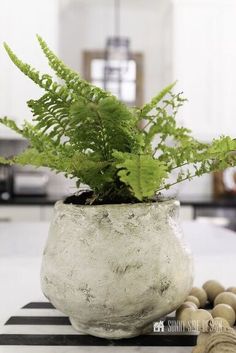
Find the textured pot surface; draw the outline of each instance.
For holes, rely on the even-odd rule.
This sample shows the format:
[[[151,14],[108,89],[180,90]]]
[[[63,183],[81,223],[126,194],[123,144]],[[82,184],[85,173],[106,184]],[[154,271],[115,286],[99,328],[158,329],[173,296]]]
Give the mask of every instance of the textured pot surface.
[[[49,236],[44,253],[41,274],[41,280],[43,292],[56,307],[70,317],[71,322],[75,329],[100,337],[113,338],[119,338],[136,336],[150,329],[153,322],[174,310],[184,301],[192,286],[193,275],[191,254],[183,242],[182,233],[178,221],[179,202],[172,200],[158,203],[88,206],[68,205],[58,202],[55,207],[54,217],[51,224]]]

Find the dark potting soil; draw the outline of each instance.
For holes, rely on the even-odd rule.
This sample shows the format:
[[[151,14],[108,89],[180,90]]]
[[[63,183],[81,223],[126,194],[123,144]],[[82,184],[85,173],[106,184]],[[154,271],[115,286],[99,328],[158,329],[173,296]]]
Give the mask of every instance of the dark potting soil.
[[[64,200],[64,204],[85,205],[94,205],[111,204],[132,203],[139,203],[139,201],[134,199],[131,200],[131,199],[127,197],[127,199],[123,198],[116,197],[115,199],[110,198],[106,198],[100,199],[101,198],[96,198],[92,190],[84,190],[72,195],[68,197]]]
[[[141,202],[136,199],[132,198],[132,200],[130,197],[124,198],[125,197],[120,198],[116,196],[116,198],[106,198],[100,199],[95,197],[93,191],[89,190],[82,190],[77,193],[72,195],[71,195],[64,200],[64,204],[85,205],[93,205],[114,204],[125,204],[123,203],[132,204],[139,203]],[[158,197],[158,195],[151,200],[148,201],[151,202],[159,202],[164,201],[167,199],[162,199]]]
[[[93,192],[89,190],[87,190],[76,194],[74,194],[68,197],[64,200],[64,204],[71,204],[80,205],[84,205],[88,203],[89,199],[91,199],[93,195]]]

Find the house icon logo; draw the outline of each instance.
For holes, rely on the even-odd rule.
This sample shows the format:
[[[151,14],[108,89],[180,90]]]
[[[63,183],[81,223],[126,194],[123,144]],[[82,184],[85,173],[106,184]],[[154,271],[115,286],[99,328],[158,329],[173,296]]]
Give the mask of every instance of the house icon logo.
[[[157,321],[159,322],[155,322],[153,325],[153,332],[164,332],[164,321]]]

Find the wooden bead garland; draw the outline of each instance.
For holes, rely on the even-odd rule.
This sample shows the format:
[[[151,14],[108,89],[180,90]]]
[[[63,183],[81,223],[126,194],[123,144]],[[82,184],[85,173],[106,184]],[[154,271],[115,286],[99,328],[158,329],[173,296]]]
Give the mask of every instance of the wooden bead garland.
[[[211,280],[204,283],[203,288],[193,287],[189,295],[186,299],[187,303],[183,303],[177,311],[176,314],[176,318],[191,325],[191,320],[197,322],[200,333],[197,340],[197,345],[193,348],[192,353],[236,353],[236,331],[229,326],[234,326],[236,315],[236,287],[230,287],[226,290],[218,281]],[[209,310],[204,309],[207,303],[207,301],[213,304],[213,309]],[[201,310],[199,308],[199,303],[200,303]],[[196,305],[191,305],[192,302]]]
[[[235,353],[236,351],[236,334],[234,330],[230,328],[229,327],[226,331],[213,333],[210,335],[205,347],[205,353]]]

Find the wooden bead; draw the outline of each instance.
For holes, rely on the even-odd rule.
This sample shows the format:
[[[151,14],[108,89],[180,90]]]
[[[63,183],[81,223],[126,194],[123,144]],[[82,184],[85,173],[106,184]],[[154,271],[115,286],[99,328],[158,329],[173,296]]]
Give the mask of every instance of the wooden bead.
[[[207,300],[207,294],[205,290],[203,288],[193,287],[189,295],[194,296],[198,298],[200,303],[200,307],[203,308],[205,307]]]
[[[232,293],[236,294],[236,287],[230,287],[225,291],[229,292],[233,292]]]
[[[197,306],[192,302],[184,302],[176,311],[176,317],[178,320],[180,316],[182,311],[187,308],[193,308],[195,311],[197,308]]]
[[[206,291],[208,299],[211,302],[213,302],[217,295],[225,291],[225,288],[217,281],[213,280],[209,280],[203,284],[203,289]]]
[[[197,345],[205,345],[209,337],[209,333],[207,332],[200,332],[200,333],[197,338]]]
[[[192,308],[186,308],[183,310],[182,311],[179,316],[179,320],[182,321],[184,327],[187,328],[187,327],[190,328],[191,326],[191,321],[192,313],[196,311],[196,309]]]
[[[209,339],[207,341],[205,348],[205,353],[235,353],[236,351],[236,335],[234,329],[228,328],[226,331],[222,332],[216,332],[209,335]]]
[[[190,295],[192,296],[188,296],[185,301],[188,302],[193,302],[197,307],[198,309],[200,307],[200,303],[198,298],[196,296]]]
[[[212,317],[212,316],[207,310],[201,309],[197,309],[199,310],[195,310],[191,315],[192,324],[191,322],[191,324],[193,329],[198,331],[202,331],[207,332],[209,327],[209,321],[214,319]]]
[[[205,353],[205,345],[198,345],[194,347],[192,351],[192,353]]]
[[[218,304],[213,308],[212,313],[213,318],[218,317],[225,318],[223,319],[227,320],[230,326],[233,326],[235,322],[235,312],[232,307],[227,304]]]
[[[221,293],[216,297],[214,301],[214,305],[221,304],[226,304],[230,305],[236,312],[236,294],[229,292],[224,292],[222,293]]]

